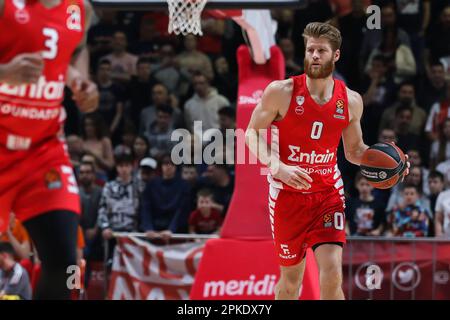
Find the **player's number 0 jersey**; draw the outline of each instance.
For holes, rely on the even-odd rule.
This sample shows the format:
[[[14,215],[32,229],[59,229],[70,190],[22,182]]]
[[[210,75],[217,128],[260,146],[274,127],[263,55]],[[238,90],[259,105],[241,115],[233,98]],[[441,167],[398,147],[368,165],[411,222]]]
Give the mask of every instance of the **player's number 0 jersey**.
[[[273,121],[271,126],[272,148],[272,153],[285,164],[298,166],[304,168],[313,180],[311,187],[305,192],[316,192],[335,187],[340,190],[343,186],[340,173],[337,164],[337,150],[343,130],[349,123],[348,101],[346,87],[342,81],[334,79],[333,97],[325,104],[321,106],[315,102],[310,95],[306,83],[306,74],[292,77],[293,83],[293,92],[289,108],[284,118],[278,121]],[[268,179],[270,184],[276,188],[302,192],[306,190],[298,190],[269,175]]]

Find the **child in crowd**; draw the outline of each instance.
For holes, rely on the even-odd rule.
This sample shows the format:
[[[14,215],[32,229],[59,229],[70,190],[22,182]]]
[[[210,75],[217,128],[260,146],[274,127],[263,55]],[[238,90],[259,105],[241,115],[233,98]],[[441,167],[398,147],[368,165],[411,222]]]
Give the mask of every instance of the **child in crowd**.
[[[375,198],[372,193],[374,188],[370,185],[367,179],[359,172],[358,173],[355,178],[355,186],[359,193],[358,197],[348,199],[346,205],[346,217],[347,223],[346,228],[347,234],[354,236],[378,236],[383,234],[385,222],[385,205],[380,200]]]
[[[390,232],[392,236],[415,237],[424,237],[428,235],[428,231],[430,220],[430,215],[419,200],[420,196],[420,193],[417,186],[413,185],[406,185],[403,190],[404,204],[393,210],[388,217],[388,221],[391,226]]]
[[[207,234],[218,233],[219,230],[222,224],[223,219],[219,211],[212,207],[213,203],[213,195],[211,191],[207,189],[201,189],[197,194],[197,209],[193,211],[190,215],[189,222],[189,232],[192,233],[203,234]]]

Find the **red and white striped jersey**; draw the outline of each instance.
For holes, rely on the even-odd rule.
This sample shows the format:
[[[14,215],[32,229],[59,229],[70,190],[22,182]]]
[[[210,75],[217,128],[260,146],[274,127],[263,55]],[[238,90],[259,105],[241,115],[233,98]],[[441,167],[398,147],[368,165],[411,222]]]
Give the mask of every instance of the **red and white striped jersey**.
[[[57,135],[65,116],[61,105],[63,100],[67,69],[75,50],[83,38],[85,27],[85,11],[84,0],[61,0],[61,3],[50,9],[43,6],[39,0],[5,0],[3,13],[0,17],[0,64],[9,63],[17,54],[26,53],[42,52],[45,65],[43,74],[36,84],[13,86],[0,82],[0,148],[6,148],[10,150],[27,150],[33,145],[49,138]]]
[[[317,104],[310,95],[306,83],[306,74],[292,77],[293,81],[293,91],[290,105],[284,118],[278,121],[273,121],[271,125],[272,149],[273,155],[279,158],[285,164],[298,166],[304,168],[312,178],[311,188],[307,190],[297,190],[268,174],[269,183],[275,188],[301,192],[319,192],[334,187],[341,190],[343,184],[337,164],[337,150],[343,130],[349,123],[348,101],[346,87],[342,81],[334,79],[334,89],[332,98],[324,105]]]

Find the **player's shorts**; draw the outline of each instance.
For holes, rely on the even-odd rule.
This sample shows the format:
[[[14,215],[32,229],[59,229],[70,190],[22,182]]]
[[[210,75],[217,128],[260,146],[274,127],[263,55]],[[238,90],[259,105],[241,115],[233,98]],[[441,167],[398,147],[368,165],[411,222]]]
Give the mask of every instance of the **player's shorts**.
[[[272,233],[280,266],[290,266],[295,265],[302,261],[306,253],[307,247],[315,248],[318,244],[325,243],[339,243],[343,244],[346,242],[345,231],[345,218],[344,209],[345,205],[343,196],[339,194],[338,190],[332,187],[328,190],[312,193],[303,193],[277,189],[270,185],[269,200],[269,208]]]
[[[70,161],[64,149],[64,144],[56,138],[30,150],[22,151],[10,151],[1,146],[0,147],[0,232],[5,231],[8,225],[10,212],[14,212],[19,220],[24,221],[46,212],[54,210],[68,210],[80,214],[80,202],[77,184]]]

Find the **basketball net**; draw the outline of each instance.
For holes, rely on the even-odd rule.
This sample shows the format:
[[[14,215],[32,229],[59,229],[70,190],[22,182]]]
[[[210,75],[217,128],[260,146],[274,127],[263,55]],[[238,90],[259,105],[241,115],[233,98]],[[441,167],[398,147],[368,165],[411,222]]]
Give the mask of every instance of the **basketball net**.
[[[169,12],[169,19],[168,32],[171,33],[186,35],[189,34],[199,35],[203,35],[201,28],[201,15],[204,8],[208,0],[167,0]]]
[[[230,18],[240,25],[245,32],[246,43],[250,47],[253,60],[258,64],[265,64],[270,58],[270,49],[275,43],[275,38],[276,26],[273,25],[273,21],[269,10],[242,10],[210,10],[209,15],[218,18]],[[168,32],[178,35],[183,35],[192,34],[202,36],[201,23],[202,12],[209,0],[166,0],[168,5],[169,13],[169,19]]]

